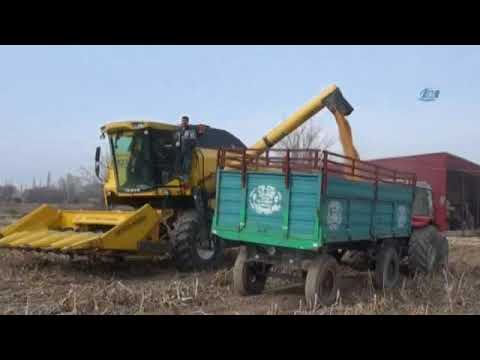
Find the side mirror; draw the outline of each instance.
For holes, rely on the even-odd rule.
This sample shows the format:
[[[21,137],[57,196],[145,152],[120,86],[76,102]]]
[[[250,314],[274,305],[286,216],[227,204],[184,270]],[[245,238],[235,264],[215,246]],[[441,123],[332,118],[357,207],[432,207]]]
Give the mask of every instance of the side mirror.
[[[98,179],[99,178],[100,180],[100,162],[101,148],[99,145],[96,149],[95,158],[95,173]]]

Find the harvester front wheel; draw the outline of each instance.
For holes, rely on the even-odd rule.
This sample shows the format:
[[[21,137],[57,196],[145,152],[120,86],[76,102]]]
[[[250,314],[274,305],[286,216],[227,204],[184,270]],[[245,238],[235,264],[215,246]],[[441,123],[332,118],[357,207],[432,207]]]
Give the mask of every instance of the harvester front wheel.
[[[174,228],[172,242],[172,253],[176,266],[179,271],[188,271],[204,269],[217,265],[221,259],[223,252],[222,240],[211,234],[208,225],[195,210],[187,211],[180,215],[175,223]]]

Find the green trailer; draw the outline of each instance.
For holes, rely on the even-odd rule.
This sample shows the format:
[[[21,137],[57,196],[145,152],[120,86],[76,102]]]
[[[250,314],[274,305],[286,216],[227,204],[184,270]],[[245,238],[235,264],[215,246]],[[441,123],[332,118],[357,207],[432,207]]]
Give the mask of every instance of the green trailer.
[[[259,293],[263,290],[267,277],[283,275],[273,269],[291,267],[305,279],[305,291],[307,302],[328,305],[335,301],[337,293],[337,264],[341,259],[355,267],[375,270],[374,282],[377,287],[394,287],[399,279],[401,262],[409,257],[412,247],[412,238],[420,245],[414,246],[416,263],[413,267],[431,270],[442,261],[436,254],[436,249],[428,240],[433,236],[417,233],[412,224],[413,205],[417,188],[415,174],[391,170],[329,152],[317,150],[271,150],[262,155],[252,150],[221,149],[218,158],[216,209],[212,225],[212,232],[222,239],[240,244],[241,250],[234,266],[234,287],[242,295]]]

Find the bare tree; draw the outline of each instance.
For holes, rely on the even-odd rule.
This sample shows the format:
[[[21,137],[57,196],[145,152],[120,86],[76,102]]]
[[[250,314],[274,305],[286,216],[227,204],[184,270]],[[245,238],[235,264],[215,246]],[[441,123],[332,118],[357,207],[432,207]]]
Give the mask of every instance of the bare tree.
[[[78,202],[77,198],[77,194],[81,191],[82,182],[79,176],[74,175],[70,173],[67,173],[66,176],[62,177],[58,180],[58,185],[59,189],[63,192],[64,196],[64,202],[69,203]]]
[[[315,149],[326,150],[335,144],[336,140],[335,138],[327,134],[319,123],[318,119],[314,117],[298,128],[293,132],[280,141],[273,149]]]
[[[0,200],[4,201],[9,202],[13,200],[13,198],[18,191],[18,189],[13,185],[7,184],[3,186],[0,186]]]
[[[23,193],[23,198],[25,202],[30,203],[60,203],[65,202],[65,195],[63,190],[59,188],[49,187],[51,188],[43,187],[38,187],[34,188],[26,189]]]

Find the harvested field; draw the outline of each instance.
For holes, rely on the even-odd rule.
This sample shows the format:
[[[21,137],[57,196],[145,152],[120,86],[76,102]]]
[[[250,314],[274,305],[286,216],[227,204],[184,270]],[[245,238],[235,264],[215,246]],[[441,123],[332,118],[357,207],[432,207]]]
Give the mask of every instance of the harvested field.
[[[450,238],[450,260],[448,271],[431,277],[404,278],[400,287],[392,291],[377,291],[372,288],[370,274],[356,272],[346,268],[341,270],[340,289],[336,304],[331,307],[305,308],[303,296],[303,285],[276,280],[269,280],[265,293],[259,296],[245,297],[236,296],[232,291],[231,267],[236,255],[234,250],[228,251],[224,267],[214,271],[186,274],[178,273],[168,259],[132,259],[124,262],[90,261],[83,259],[72,260],[58,255],[27,253],[9,250],[0,250],[0,314],[476,314],[480,313],[480,238]],[[0,226],[6,225],[35,207],[21,204],[0,205]]]

